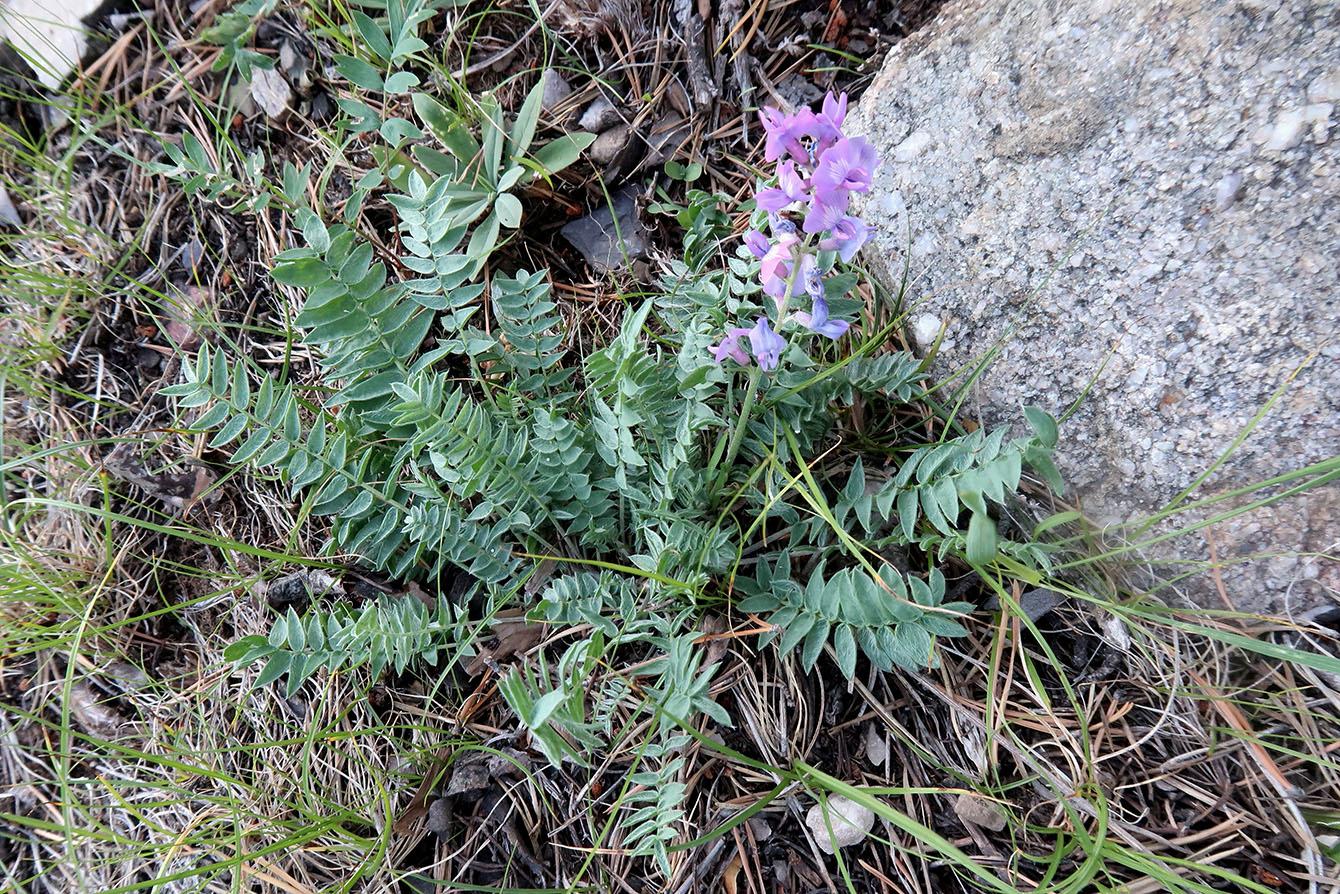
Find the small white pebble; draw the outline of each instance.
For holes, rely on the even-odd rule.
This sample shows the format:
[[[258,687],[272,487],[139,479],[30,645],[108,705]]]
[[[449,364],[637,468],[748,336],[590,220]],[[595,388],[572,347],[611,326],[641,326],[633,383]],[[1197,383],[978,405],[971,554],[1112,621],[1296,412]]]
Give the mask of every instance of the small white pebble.
[[[1225,175],[1216,185],[1214,211],[1224,211],[1233,205],[1242,186],[1243,180],[1241,173],[1235,171]]]
[[[819,848],[826,853],[833,854],[837,849],[859,843],[874,826],[874,812],[838,794],[828,798],[827,818],[821,804],[815,804],[807,813],[806,824],[812,833]]]
[[[1340,68],[1331,72],[1317,77],[1309,85],[1307,89],[1307,99],[1309,103],[1322,103],[1340,100]]]
[[[880,197],[878,201],[880,212],[889,217],[893,217],[903,213],[906,209],[906,204],[900,192],[896,190],[891,190]]]
[[[1307,116],[1304,111],[1297,109],[1292,109],[1283,113],[1270,131],[1270,135],[1261,150],[1268,152],[1282,152],[1291,149],[1301,141],[1305,124],[1308,120]]]

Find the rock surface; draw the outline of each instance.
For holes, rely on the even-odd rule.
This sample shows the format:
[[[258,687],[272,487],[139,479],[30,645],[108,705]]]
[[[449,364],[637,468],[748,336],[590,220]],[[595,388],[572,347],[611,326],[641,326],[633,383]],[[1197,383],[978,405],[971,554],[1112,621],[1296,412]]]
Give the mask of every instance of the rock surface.
[[[1101,525],[1145,518],[1190,486],[1225,452],[1281,386],[1289,386],[1250,437],[1186,501],[1211,497],[1340,455],[1340,4],[1313,0],[1206,3],[1194,0],[955,0],[931,23],[894,49],[847,130],[867,136],[885,159],[862,213],[881,231],[871,260],[895,281],[911,248],[913,319],[932,314],[950,322],[938,367],[942,375],[969,365],[1004,338],[1003,350],[973,390],[976,410],[987,423],[1018,422],[1023,403],[1038,403],[1058,416],[1083,399],[1062,430],[1059,465],[1086,512]],[[1338,601],[1340,579],[1340,485],[1333,484],[1147,550],[1149,559],[1209,559],[1212,540],[1228,600],[1240,610],[1298,610]],[[1202,571],[1159,593],[1223,607],[1213,575]],[[1177,518],[1179,527],[1209,514],[1193,511]],[[1235,497],[1211,512],[1247,502]],[[1290,555],[1247,561],[1260,553]]]

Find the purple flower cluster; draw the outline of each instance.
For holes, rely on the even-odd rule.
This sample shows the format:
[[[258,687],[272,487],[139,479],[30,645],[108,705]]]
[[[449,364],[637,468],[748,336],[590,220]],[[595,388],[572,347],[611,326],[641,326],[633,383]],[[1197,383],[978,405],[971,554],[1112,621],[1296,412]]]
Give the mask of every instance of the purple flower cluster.
[[[835,253],[846,264],[871,237],[871,229],[860,219],[847,213],[851,192],[868,192],[878,159],[874,149],[862,138],[847,138],[840,130],[847,111],[847,95],[835,98],[831,93],[824,99],[820,113],[805,109],[789,116],[767,106],[760,112],[766,136],[765,160],[777,163],[775,183],[756,192],[756,206],[767,213],[769,234],[754,228],[744,235],[745,245],[759,261],[763,291],[776,302],[778,325],[791,319],[812,332],[835,339],[847,332],[850,323],[829,318],[823,274],[813,250]],[[749,358],[738,341],[747,334],[755,358],[763,370],[774,369],[787,342],[770,328],[765,315],[751,328],[733,328],[713,351],[718,363],[728,356],[747,366]],[[811,299],[811,310],[786,314],[790,299],[805,294]]]

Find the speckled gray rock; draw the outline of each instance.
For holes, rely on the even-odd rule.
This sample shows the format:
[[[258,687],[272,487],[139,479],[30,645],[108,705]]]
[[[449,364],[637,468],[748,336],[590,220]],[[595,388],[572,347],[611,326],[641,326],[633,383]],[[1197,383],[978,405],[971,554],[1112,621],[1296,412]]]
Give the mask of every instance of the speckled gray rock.
[[[1340,3],[1309,0],[1212,3],[1190,0],[955,0],[934,23],[896,47],[853,118],[851,131],[866,135],[887,159],[861,212],[879,229],[875,263],[900,276],[909,235],[916,311],[950,321],[939,372],[956,371],[1008,339],[972,396],[985,422],[1017,422],[1021,403],[1038,403],[1059,416],[1098,378],[1063,432],[1059,465],[1091,519],[1107,525],[1144,517],[1177,496],[1218,459],[1277,390],[1302,368],[1268,416],[1240,448],[1190,498],[1209,497],[1340,455]],[[1338,599],[1340,563],[1313,555],[1239,561],[1261,553],[1340,553],[1340,485],[1333,485],[1145,551],[1151,559],[1207,559],[1212,537],[1228,597],[1240,610],[1298,609]],[[1196,601],[1223,607],[1211,576],[1203,572],[1177,584]]]

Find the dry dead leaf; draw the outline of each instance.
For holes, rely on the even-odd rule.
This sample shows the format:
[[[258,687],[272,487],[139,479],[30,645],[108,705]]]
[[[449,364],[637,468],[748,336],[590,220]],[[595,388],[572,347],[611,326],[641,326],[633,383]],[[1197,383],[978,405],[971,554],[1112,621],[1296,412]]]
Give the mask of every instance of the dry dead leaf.
[[[184,354],[193,355],[203,343],[205,337],[197,326],[197,320],[211,318],[214,304],[212,292],[197,285],[187,285],[179,288],[173,287],[171,291],[175,300],[165,302],[167,319],[160,321],[163,335]]]
[[[707,615],[700,621],[699,629],[703,635],[696,641],[701,643],[706,639],[706,648],[702,666],[706,668],[721,661],[726,656],[730,643],[725,635],[729,629],[724,617],[717,615]]]
[[[725,894],[737,894],[738,876],[743,866],[740,856],[737,854],[727,865],[723,871],[722,880],[722,884]]]
[[[498,642],[491,648],[482,649],[466,666],[466,673],[470,676],[475,676],[491,665],[496,665],[516,654],[523,654],[535,645],[542,639],[546,625],[542,623],[527,623],[523,616],[510,619],[501,619],[491,626],[498,637]]]
[[[204,496],[216,481],[215,475],[205,466],[190,458],[186,461],[194,467],[183,472],[164,472],[152,473],[145,467],[129,442],[122,442],[104,459],[103,464],[106,471],[115,478],[140,487],[146,494],[163,501],[173,508],[184,511]]]
[[[0,223],[16,227],[22,227],[22,219],[14,205],[7,190],[3,184],[0,184]]]
[[[393,832],[398,835],[408,834],[418,820],[426,816],[429,810],[429,801],[435,788],[440,780],[439,771],[451,755],[451,748],[441,748],[434,754],[432,767],[423,777],[411,801],[392,825]]]
[[[102,739],[115,740],[119,735],[126,722],[119,712],[106,704],[94,692],[87,682],[81,681],[74,684],[70,689],[70,712],[76,720],[89,734]]]

